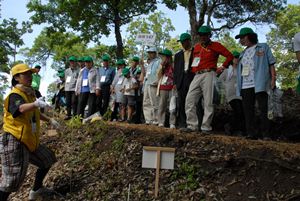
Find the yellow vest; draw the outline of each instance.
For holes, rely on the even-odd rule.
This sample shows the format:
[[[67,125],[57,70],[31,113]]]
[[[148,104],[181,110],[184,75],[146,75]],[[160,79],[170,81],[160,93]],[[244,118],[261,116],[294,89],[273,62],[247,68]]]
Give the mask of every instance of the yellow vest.
[[[31,103],[35,101],[35,97],[33,96],[29,96],[27,95],[19,89],[14,87],[10,93],[7,97],[4,102],[4,117],[3,122],[4,120],[3,129],[4,131],[11,134],[15,137],[20,141],[25,144],[28,149],[32,152],[36,150],[39,144],[40,121],[40,112],[38,108],[34,109],[34,110],[23,113],[14,119],[12,115],[9,111],[8,113],[9,102],[9,98],[10,94],[15,93],[19,95],[24,99],[26,103]],[[32,123],[32,119],[34,115],[36,120],[35,125]],[[34,130],[33,127],[37,127]]]

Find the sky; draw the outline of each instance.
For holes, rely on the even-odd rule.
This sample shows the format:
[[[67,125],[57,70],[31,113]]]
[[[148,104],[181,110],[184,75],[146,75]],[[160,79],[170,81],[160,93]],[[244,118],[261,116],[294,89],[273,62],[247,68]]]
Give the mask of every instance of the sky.
[[[31,13],[27,12],[26,4],[28,3],[28,0],[0,0],[0,11],[1,19],[16,18],[20,22],[29,20]],[[170,10],[163,5],[159,5],[157,10],[160,10],[166,14],[166,17],[170,18],[175,28],[175,31],[171,32],[171,37],[178,37],[182,33],[190,30],[188,12],[183,8],[179,6],[176,11]],[[50,68],[50,63],[48,63],[46,67],[42,67],[41,72],[42,79],[41,84],[40,90],[43,96],[46,96],[47,86],[52,82],[56,80],[54,70]],[[22,37],[24,41],[25,45],[20,48],[31,47],[34,41],[35,37],[37,37],[43,28],[43,25],[35,25],[32,27],[33,31],[31,34],[26,34]],[[250,24],[246,24],[242,26],[248,26],[252,27],[254,31],[258,34],[260,42],[266,42],[265,36],[268,32],[270,30],[269,25],[257,26]],[[112,45],[116,44],[114,34],[113,32],[109,37],[103,37],[100,42],[107,45]],[[238,34],[240,27],[238,27],[231,32],[232,37]],[[288,0],[287,3],[290,4],[299,4],[300,0]],[[122,35],[126,38],[126,27],[122,27]],[[17,55],[17,59],[24,59],[19,55]]]

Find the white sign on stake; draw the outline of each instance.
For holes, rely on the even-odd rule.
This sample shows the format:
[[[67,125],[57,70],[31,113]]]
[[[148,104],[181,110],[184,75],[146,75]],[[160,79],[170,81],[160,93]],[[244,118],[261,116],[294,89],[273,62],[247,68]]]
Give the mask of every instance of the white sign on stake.
[[[146,45],[150,46],[154,45],[156,37],[156,35],[154,34],[137,34],[135,41],[135,42],[140,43],[142,43],[142,45]]]
[[[159,177],[159,170],[162,169],[172,169],[174,168],[174,164],[175,148],[163,147],[154,147],[144,146],[143,148],[143,152],[142,167],[145,168],[156,168],[155,188],[155,197],[159,196],[158,195]]]

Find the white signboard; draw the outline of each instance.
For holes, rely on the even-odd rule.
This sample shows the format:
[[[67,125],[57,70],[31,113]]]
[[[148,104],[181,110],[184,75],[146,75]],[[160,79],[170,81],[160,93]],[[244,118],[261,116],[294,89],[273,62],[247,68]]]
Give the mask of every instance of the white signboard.
[[[156,37],[156,35],[154,34],[137,34],[135,41],[135,42],[140,43],[144,44],[142,45],[146,45],[150,46],[154,45]]]
[[[145,168],[157,168],[157,151],[150,151],[143,149],[142,167]],[[160,169],[174,169],[174,160],[175,152],[161,152],[160,165]]]

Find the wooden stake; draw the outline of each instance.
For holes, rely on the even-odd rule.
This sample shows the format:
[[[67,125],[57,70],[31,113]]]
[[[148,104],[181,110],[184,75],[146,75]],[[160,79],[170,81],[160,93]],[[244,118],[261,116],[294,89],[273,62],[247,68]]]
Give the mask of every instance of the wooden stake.
[[[157,152],[156,168],[156,172],[155,187],[155,195],[156,199],[158,197],[159,183],[159,176],[160,170],[161,156],[161,152],[159,149]]]

